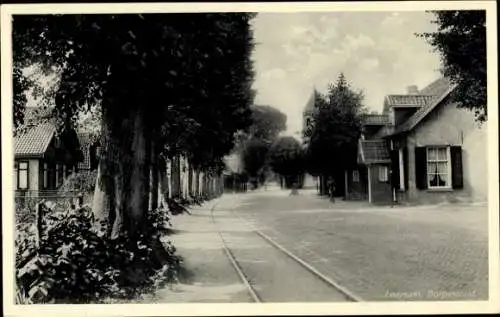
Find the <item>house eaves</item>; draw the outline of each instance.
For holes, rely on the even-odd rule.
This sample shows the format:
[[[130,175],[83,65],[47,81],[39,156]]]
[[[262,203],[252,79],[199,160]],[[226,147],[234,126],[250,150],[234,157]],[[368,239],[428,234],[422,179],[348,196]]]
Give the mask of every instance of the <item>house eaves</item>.
[[[400,126],[396,128],[394,132],[389,136],[394,136],[409,132],[412,130],[420,123],[435,109],[441,104],[446,97],[450,95],[453,90],[458,86],[453,83],[443,94],[427,105],[420,108],[404,123]]]

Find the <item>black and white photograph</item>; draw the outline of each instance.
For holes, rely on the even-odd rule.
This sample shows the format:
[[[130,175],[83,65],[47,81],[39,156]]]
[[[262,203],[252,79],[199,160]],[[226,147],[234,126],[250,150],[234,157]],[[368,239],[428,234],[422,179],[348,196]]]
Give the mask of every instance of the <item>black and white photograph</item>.
[[[372,313],[466,313],[499,312],[498,123],[497,26],[495,1],[278,3],[11,4],[2,6],[2,219],[5,315],[82,316],[222,315]]]

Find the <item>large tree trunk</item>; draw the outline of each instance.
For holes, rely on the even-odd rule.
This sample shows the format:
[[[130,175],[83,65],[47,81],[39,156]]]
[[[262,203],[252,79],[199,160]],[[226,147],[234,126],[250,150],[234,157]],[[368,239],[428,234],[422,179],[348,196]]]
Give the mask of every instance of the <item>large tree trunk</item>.
[[[151,179],[150,202],[150,206],[149,210],[154,210],[158,208],[158,204],[159,198],[158,199],[159,185],[159,163],[157,143],[152,143],[151,160]]]
[[[93,210],[97,228],[105,231],[108,236],[115,238],[126,233],[133,237],[139,232],[143,217],[148,205],[149,174],[148,153],[149,148],[146,136],[146,129],[144,119],[144,109],[128,104],[130,110],[124,114],[123,109],[115,104],[103,108],[101,152],[93,204]]]
[[[200,178],[199,170],[195,169],[197,170],[194,170],[194,184],[195,194],[197,197],[201,195],[200,190],[200,186],[199,182]]]
[[[176,155],[172,158],[171,164],[171,168],[172,188],[172,198],[176,198],[177,199],[181,197],[181,187],[180,180],[181,182],[180,173],[180,162],[179,157],[180,156]]]
[[[193,185],[193,169],[191,165],[192,164],[188,164],[188,194],[191,198],[192,197],[194,196]]]
[[[164,157],[160,157],[158,163],[159,186],[158,191],[158,205],[160,206],[167,207],[166,200],[167,197],[168,199],[168,186],[167,167],[167,163]]]

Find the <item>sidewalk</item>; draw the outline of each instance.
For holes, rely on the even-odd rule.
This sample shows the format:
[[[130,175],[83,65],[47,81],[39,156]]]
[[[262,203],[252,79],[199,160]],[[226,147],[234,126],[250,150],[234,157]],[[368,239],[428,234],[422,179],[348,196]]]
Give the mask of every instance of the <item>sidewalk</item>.
[[[172,222],[175,232],[174,234],[165,238],[170,240],[177,249],[178,254],[183,257],[183,271],[180,278],[180,283],[165,288],[159,291],[154,298],[145,299],[148,303],[187,303],[191,302],[210,303],[252,302],[251,298],[225,253],[219,237],[210,217],[210,210],[221,200],[227,201],[232,196],[227,196],[207,202],[203,205],[190,209],[191,215],[185,214],[172,217]]]

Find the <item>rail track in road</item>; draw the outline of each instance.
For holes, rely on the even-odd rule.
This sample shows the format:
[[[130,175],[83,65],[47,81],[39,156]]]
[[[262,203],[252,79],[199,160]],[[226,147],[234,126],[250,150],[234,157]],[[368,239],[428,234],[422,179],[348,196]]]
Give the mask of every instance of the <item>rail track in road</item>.
[[[286,256],[286,257],[302,267],[311,277],[320,281],[329,288],[343,297],[347,302],[359,302],[363,301],[360,297],[354,294],[331,278],[321,273],[310,264],[288,250],[273,239],[259,230],[252,230],[249,231],[257,235],[263,241],[281,254]],[[217,205],[216,203],[210,210],[210,217],[219,237],[225,253],[254,302],[258,303],[265,302],[263,296],[259,294],[252,282],[247,276],[228,244],[222,233],[218,228],[214,211]],[[232,210],[228,210],[242,222],[247,223],[247,221],[243,219]]]

